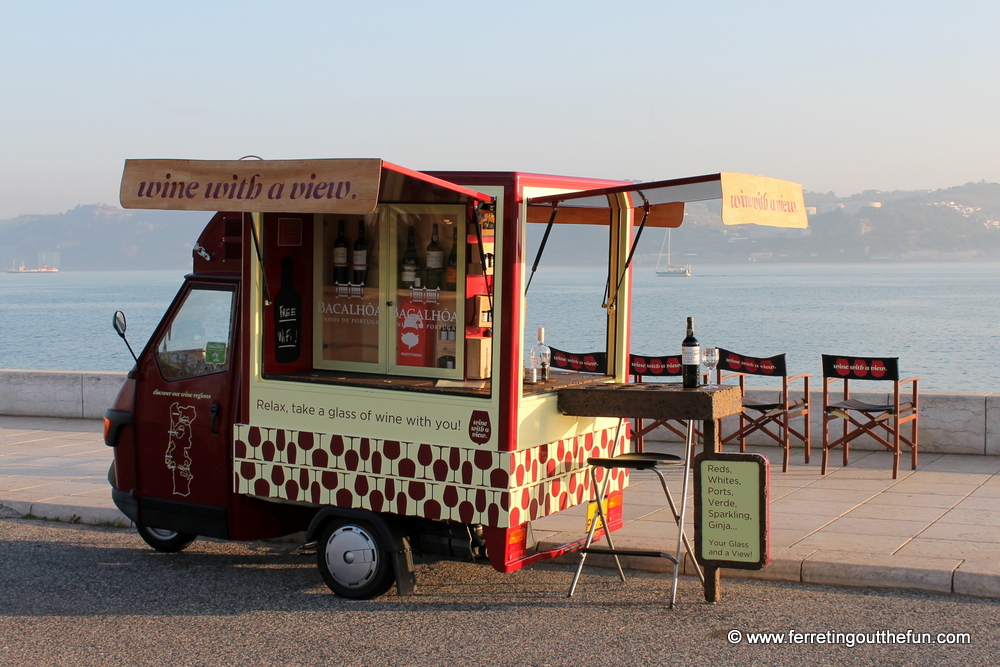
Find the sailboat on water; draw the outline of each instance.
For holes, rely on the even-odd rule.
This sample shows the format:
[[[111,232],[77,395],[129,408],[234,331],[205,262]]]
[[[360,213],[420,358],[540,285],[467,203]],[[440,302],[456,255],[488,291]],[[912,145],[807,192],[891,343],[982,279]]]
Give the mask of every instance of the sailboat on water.
[[[671,238],[671,234],[672,230],[668,228],[667,233],[664,237],[664,241],[661,245],[660,256],[655,270],[657,275],[661,277],[690,277],[692,274],[691,265],[679,266],[672,265]],[[666,267],[661,268],[661,262],[664,256],[663,248],[666,244],[667,251],[666,255],[667,263]]]

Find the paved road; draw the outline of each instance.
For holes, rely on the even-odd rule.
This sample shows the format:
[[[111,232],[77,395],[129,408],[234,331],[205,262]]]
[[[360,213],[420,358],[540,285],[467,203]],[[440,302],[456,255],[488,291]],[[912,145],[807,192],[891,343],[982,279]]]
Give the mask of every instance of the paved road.
[[[201,539],[180,555],[159,554],[147,548],[131,530],[5,518],[0,522],[0,665],[36,666],[145,665],[477,665],[668,665],[672,664],[783,665],[946,665],[995,664],[1000,633],[997,623],[1000,601],[874,589],[851,589],[743,580],[727,580],[724,601],[716,605],[701,604],[696,579],[682,579],[682,604],[672,612],[663,606],[670,584],[663,575],[638,573],[623,587],[608,570],[588,569],[577,597],[565,599],[569,567],[549,564],[504,576],[482,565],[431,561],[418,565],[419,594],[408,597],[389,595],[366,603],[336,599],[322,583],[312,557],[297,555],[293,543],[225,543]],[[726,637],[732,631],[874,632],[878,630],[971,633],[971,645],[781,646],[732,645]]]

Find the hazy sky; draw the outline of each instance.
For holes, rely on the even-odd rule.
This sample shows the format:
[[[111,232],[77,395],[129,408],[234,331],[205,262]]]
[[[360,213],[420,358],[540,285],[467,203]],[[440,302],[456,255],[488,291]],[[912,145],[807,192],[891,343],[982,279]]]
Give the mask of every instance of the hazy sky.
[[[0,220],[26,213],[57,213],[79,204],[116,203],[124,159],[160,157],[230,159],[253,153],[266,158],[379,157],[416,169],[516,170],[649,181],[725,170],[757,173],[801,182],[808,190],[849,194],[866,189],[935,188],[1000,178],[1000,7],[996,0],[817,2],[670,0],[651,2],[442,1],[278,2],[65,2],[0,0]]]

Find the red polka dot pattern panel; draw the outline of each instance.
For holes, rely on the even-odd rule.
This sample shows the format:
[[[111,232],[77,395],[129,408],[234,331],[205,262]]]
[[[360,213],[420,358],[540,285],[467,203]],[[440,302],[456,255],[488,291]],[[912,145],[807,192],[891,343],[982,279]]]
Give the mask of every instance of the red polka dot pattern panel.
[[[510,453],[442,445],[381,440],[343,435],[299,432],[236,424],[234,454],[246,454],[239,458],[253,461],[347,470],[359,473],[418,479],[436,482],[507,489],[507,475]],[[309,450],[305,450],[298,444],[305,437],[309,443]],[[279,440],[283,443],[281,449],[274,445]]]
[[[512,483],[510,525],[515,526],[591,500],[595,497],[586,460],[591,457],[610,456],[615,429],[610,428],[595,432],[589,433],[513,453],[512,467],[514,471]],[[624,469],[613,470],[608,492],[623,490],[628,484],[628,471]],[[616,451],[621,452],[624,446],[624,436],[620,436]]]
[[[593,497],[586,458],[608,454],[614,430],[585,434],[515,452],[496,452],[486,450],[264,428],[237,424],[234,431],[234,489],[239,493],[309,503],[340,506],[503,527],[520,524],[587,501]],[[612,492],[628,485],[626,471],[617,471],[611,482]]]

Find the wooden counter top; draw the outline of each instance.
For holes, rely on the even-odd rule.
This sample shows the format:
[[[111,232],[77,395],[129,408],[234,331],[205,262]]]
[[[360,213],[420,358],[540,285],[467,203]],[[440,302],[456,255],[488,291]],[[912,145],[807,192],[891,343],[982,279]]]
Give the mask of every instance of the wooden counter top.
[[[591,386],[562,388],[558,390],[558,408],[563,414],[579,416],[635,417],[659,419],[702,420],[715,420],[740,413],[742,409],[740,390],[737,386],[706,385],[695,389],[683,389],[680,384],[652,383],[605,383]]]

